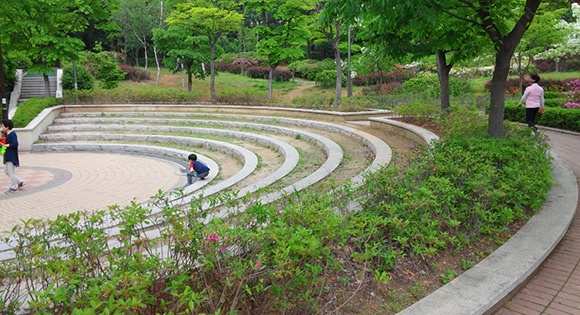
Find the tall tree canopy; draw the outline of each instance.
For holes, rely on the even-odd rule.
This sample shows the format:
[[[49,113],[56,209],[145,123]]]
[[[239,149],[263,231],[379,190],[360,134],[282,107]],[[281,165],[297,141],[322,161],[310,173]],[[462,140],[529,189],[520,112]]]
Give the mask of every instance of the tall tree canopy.
[[[313,0],[296,1],[278,0],[246,0],[244,3],[247,14],[255,14],[261,17],[260,23],[254,28],[260,38],[256,46],[257,55],[261,56],[266,58],[270,68],[269,75],[269,85],[268,94],[271,99],[272,96],[272,88],[273,74],[276,67],[283,62],[291,62],[303,57],[307,38],[309,34],[307,27],[312,18],[307,14],[314,9],[315,1]]]
[[[580,54],[580,4],[576,3],[572,3],[570,10],[570,16],[568,20],[563,19],[558,23],[557,28],[567,34],[567,36],[565,40],[546,50],[538,53],[535,57],[538,59],[555,59],[556,61],[568,54],[572,55],[576,55]],[[555,70],[558,71],[557,67]]]
[[[402,3],[394,0],[387,0],[383,1],[367,1],[363,7],[362,14],[362,26],[358,36],[368,42],[382,46],[383,52],[398,60],[419,60],[428,56],[436,55],[438,76],[441,87],[441,109],[446,110],[450,105],[449,74],[454,64],[477,55],[487,43],[483,39],[484,34],[482,30],[457,19],[442,18],[442,13],[433,1],[419,0]]]
[[[196,0],[179,4],[167,19],[167,23],[172,26],[179,27],[190,31],[192,35],[202,35],[208,38],[210,49],[210,87],[212,104],[217,102],[217,95],[215,91],[215,74],[216,46],[221,36],[237,30],[241,27],[243,19],[243,15],[234,10],[238,8],[236,3],[228,0],[217,0],[213,1]]]
[[[491,85],[489,124],[489,135],[500,138],[505,136],[504,118],[505,84],[509,72],[511,58],[522,37],[532,22],[541,0],[429,0],[397,1],[385,0],[381,1],[363,0],[338,0],[348,7],[358,2],[365,11],[363,19],[367,25],[377,25],[382,23],[387,27],[395,27],[394,34],[387,39],[391,48],[396,49],[400,47],[413,51],[421,47],[423,42],[429,43],[426,49],[437,48],[438,65],[448,72],[452,64],[448,63],[443,53],[453,50],[460,54],[473,53],[473,46],[478,47],[482,33],[495,51],[495,68]],[[409,38],[413,39],[412,43],[417,46],[397,45],[401,43],[406,44]],[[401,23],[398,27],[390,22]],[[459,42],[453,38],[459,38]]]
[[[167,55],[164,61],[166,66],[170,68],[173,73],[183,71],[187,76],[187,88],[190,93],[192,90],[192,77],[205,79],[206,73],[201,64],[208,64],[210,60],[210,49],[207,37],[201,36],[194,36],[188,31],[175,27],[169,27],[167,30],[163,29],[155,29],[153,39],[157,47]]]
[[[48,74],[63,61],[76,59],[78,52],[84,48],[84,42],[74,36],[87,28],[91,20],[96,21],[101,21],[103,28],[107,26],[111,12],[115,8],[116,0],[61,0],[57,2],[42,0],[20,0],[8,2],[3,0],[0,4],[0,9],[2,13],[0,20],[0,27],[4,35],[9,37],[12,49],[18,51],[20,59],[30,64],[29,71],[41,72],[45,76],[46,94],[50,96],[50,88],[48,84]]]

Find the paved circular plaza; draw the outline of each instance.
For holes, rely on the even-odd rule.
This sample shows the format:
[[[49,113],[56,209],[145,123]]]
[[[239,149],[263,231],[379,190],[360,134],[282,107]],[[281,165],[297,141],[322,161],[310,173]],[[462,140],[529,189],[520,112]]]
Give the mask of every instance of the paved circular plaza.
[[[66,153],[50,153],[20,152],[21,167],[16,169],[16,173],[25,183],[23,189],[9,195],[2,193],[9,188],[9,179],[4,173],[0,174],[0,231],[5,232],[25,220],[33,218],[42,219],[56,218],[60,214],[66,214],[81,210],[90,211],[104,209],[111,205],[126,206],[133,200],[138,203],[146,202],[160,190],[169,191],[182,186],[186,183],[186,177],[177,175],[182,166],[175,162],[158,158],[125,154],[76,152]]]

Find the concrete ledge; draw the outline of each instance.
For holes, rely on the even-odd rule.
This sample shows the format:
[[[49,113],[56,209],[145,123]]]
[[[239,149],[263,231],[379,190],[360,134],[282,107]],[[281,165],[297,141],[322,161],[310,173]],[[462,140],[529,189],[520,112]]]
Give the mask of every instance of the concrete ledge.
[[[255,141],[274,148],[284,157],[284,161],[280,167],[264,178],[252,184],[250,188],[247,187],[239,191],[242,195],[265,187],[289,174],[297,165],[300,157],[296,148],[282,141],[269,137],[246,133],[223,130],[186,127],[156,126],[148,126],[132,125],[128,126],[110,125],[103,126],[83,125],[67,125],[54,128],[60,132],[72,132],[68,134],[45,134],[41,136],[41,140],[48,141],[106,141],[110,140],[129,141],[150,141],[165,142],[190,145],[204,146],[237,156],[241,161],[256,160],[258,159],[244,155],[250,152],[245,149],[241,150],[239,146],[217,141],[193,138],[161,135],[115,134],[91,133],[79,133],[79,131],[85,132],[98,131],[117,131],[121,130],[142,131],[189,132],[206,133],[216,135],[227,135],[246,140]],[[225,188],[221,185],[216,188],[211,188],[203,192],[206,196]],[[191,152],[175,157],[182,160]],[[247,171],[245,176],[240,175],[236,176],[240,180],[250,175]],[[41,144],[34,144],[32,149],[36,151]]]
[[[356,186],[363,183],[365,173],[374,172],[378,167],[390,165],[392,157],[392,151],[389,145],[377,137],[357,129],[331,123],[291,118],[246,115],[242,118],[247,122],[239,122],[240,115],[214,114],[207,114],[207,117],[215,119],[217,117],[231,119],[236,121],[221,121],[202,119],[155,119],[151,117],[165,117],[169,115],[180,117],[191,116],[191,113],[148,112],[143,113],[123,112],[119,115],[127,115],[131,117],[117,118],[101,118],[99,113],[64,113],[54,122],[61,123],[95,124],[95,120],[91,120],[91,117],[101,123],[108,123],[115,122],[119,124],[125,122],[144,124],[169,124],[181,122],[198,125],[216,125],[227,127],[247,128],[272,132],[293,136],[300,134],[322,144],[314,137],[299,130],[277,126],[251,123],[246,121],[255,121],[263,123],[278,124],[282,123],[294,126],[307,127],[338,133],[361,141],[371,149],[375,156],[370,166],[362,173],[351,180]],[[107,130],[114,127],[90,125],[92,126],[76,126],[74,130],[83,131],[89,129]],[[66,131],[66,126],[50,126],[49,131]],[[168,127],[169,132],[188,130],[188,127]],[[133,130],[134,126],[124,125],[123,130]]]
[[[176,104],[101,104],[99,105],[66,105],[66,112],[119,112],[123,111],[142,112],[150,111],[155,112],[170,112],[211,113],[232,114],[241,113],[245,114],[249,113],[270,116],[302,117],[315,120],[323,117],[324,120],[338,121],[357,120],[366,119],[370,117],[390,115],[391,111],[387,110],[372,110],[357,112],[338,112],[318,110],[313,110],[293,108],[240,105],[214,105],[192,104],[174,105]]]
[[[402,135],[408,138],[417,143],[426,143],[428,144],[439,139],[439,137],[433,133],[423,128],[402,122],[385,117],[380,117],[376,118],[369,118],[372,127],[383,128],[388,130]]]
[[[40,135],[44,133],[46,130],[60,114],[64,110],[64,106],[54,106],[56,107],[46,108],[24,128],[13,128],[17,132],[19,144],[19,150],[24,151],[30,151],[33,143],[37,141]]]

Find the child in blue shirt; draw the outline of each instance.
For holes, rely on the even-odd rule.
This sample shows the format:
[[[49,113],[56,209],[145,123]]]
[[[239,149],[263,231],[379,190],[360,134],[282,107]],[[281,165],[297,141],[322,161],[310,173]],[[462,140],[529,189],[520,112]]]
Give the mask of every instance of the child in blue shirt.
[[[190,185],[194,182],[193,177],[203,180],[209,175],[209,171],[210,171],[209,167],[202,163],[198,161],[197,160],[197,155],[195,154],[190,154],[188,157],[189,162],[189,166],[187,174],[188,185]]]

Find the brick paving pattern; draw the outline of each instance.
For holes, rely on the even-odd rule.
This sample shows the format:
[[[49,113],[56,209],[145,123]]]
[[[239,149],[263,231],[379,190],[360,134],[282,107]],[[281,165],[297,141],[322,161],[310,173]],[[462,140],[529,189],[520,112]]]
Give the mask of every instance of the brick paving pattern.
[[[577,206],[576,213],[567,233],[552,253],[541,266],[535,276],[494,314],[498,315],[533,315],[537,314],[556,315],[580,315],[580,215],[578,211],[580,207],[580,201]],[[574,171],[578,182],[580,178],[580,136],[576,134],[569,134],[550,131],[546,131],[553,151],[566,161]]]
[[[138,203],[146,202],[161,189],[166,192],[186,184],[185,176],[178,176],[181,165],[162,159],[135,155],[80,152],[68,153],[43,153],[23,152],[20,154],[21,166],[15,172],[25,183],[24,188],[10,195],[3,194],[9,187],[9,178],[2,172],[0,176],[0,232],[7,231],[16,225],[31,218],[51,219],[60,214],[66,214],[81,210],[91,211],[105,209],[109,206],[117,205],[122,207],[130,204],[133,199]]]

